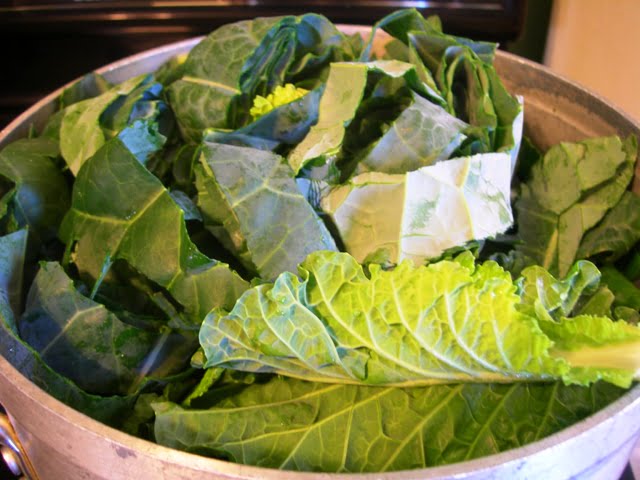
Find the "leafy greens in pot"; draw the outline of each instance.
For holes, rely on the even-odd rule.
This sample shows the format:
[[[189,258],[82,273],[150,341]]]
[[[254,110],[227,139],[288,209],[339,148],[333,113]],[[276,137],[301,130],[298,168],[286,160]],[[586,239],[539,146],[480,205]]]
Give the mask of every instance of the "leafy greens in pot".
[[[525,140],[518,166],[524,104],[505,90],[492,65],[496,45],[443,34],[439,20],[403,9],[375,24],[392,37],[383,56],[373,57],[372,42],[344,35],[323,16],[312,14],[245,21],[218,28],[187,55],[169,61],[156,72],[113,85],[92,74],[66,90],[40,137],[19,140],[0,151],[0,351],[18,370],[50,394],[94,418],[165,445],[249,464],[296,470],[348,472],[378,472],[440,465],[495,453],[532,442],[580,420],[619,397],[640,370],[640,292],[622,264],[639,248],[638,196],[628,190],[637,156],[636,138],[607,137],[562,144],[541,155]]]

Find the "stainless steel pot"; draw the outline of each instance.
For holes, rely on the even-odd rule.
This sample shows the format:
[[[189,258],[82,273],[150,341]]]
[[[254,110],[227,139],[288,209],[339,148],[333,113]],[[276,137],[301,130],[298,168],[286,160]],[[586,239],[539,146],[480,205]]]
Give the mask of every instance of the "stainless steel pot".
[[[0,403],[6,407],[13,430],[0,422],[0,443],[13,444],[17,454],[5,449],[8,457],[20,455],[27,460],[20,465],[23,470],[32,468],[31,476],[42,480],[75,479],[153,479],[157,480],[200,479],[342,480],[477,479],[495,478],[514,479],[614,479],[620,475],[640,434],[640,386],[635,387],[618,400],[589,418],[538,442],[500,454],[442,467],[381,474],[347,475],[288,472],[240,465],[180,452],[138,439],[108,427],[70,408],[48,395],[29,381],[0,356]],[[620,135],[634,134],[640,136],[640,125],[603,99],[533,63],[499,51],[495,65],[510,91],[525,98],[525,133],[542,149],[563,140],[578,140],[586,137],[616,133]],[[188,51],[199,39],[194,39],[145,52],[97,70],[112,82],[118,82],[137,74],[153,71],[173,55]],[[53,111],[61,90],[57,90],[25,112],[0,133],[0,147],[25,135],[31,125],[40,126]],[[350,32],[365,32],[364,27],[343,27]],[[635,189],[640,190],[639,176],[636,169]]]

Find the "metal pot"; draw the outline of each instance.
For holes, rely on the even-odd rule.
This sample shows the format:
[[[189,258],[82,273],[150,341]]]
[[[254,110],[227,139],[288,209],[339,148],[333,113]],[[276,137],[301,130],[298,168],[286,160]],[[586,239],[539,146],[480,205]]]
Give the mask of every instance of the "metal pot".
[[[34,479],[158,479],[199,479],[346,480],[473,479],[494,478],[564,479],[578,477],[584,479],[612,479],[620,475],[640,434],[640,386],[634,388],[612,404],[588,418],[541,441],[496,455],[436,468],[380,474],[349,475],[287,472],[235,464],[177,451],[136,438],[108,427],[72,409],[48,395],[21,375],[13,366],[0,356],[0,401],[9,414],[10,425],[0,422],[0,442],[5,444],[4,457],[24,458],[19,466]],[[503,52],[497,52],[496,68],[511,92],[525,98],[525,132],[541,149],[562,141],[572,141],[592,136],[612,134],[640,136],[640,125],[601,98],[533,63]],[[173,55],[188,51],[200,39],[192,39],[136,55],[97,70],[112,82],[120,82],[129,77],[154,70]],[[26,135],[31,125],[40,126],[55,109],[58,89],[25,112],[0,133],[0,147]],[[350,33],[367,31],[362,27],[343,27]],[[634,189],[640,190],[638,170]]]

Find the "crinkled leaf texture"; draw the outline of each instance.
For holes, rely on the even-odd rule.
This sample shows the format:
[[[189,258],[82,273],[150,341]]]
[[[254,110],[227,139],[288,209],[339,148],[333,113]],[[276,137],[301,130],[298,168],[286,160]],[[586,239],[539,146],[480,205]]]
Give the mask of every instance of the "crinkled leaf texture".
[[[268,383],[249,386],[239,393],[214,404],[211,409],[191,410],[166,402],[152,404],[156,412],[155,437],[158,443],[178,449],[225,458],[241,463],[289,470],[335,472],[380,472],[415,469],[458,462],[497,453],[533,442],[558,431],[586,417],[619,397],[623,391],[608,384],[597,384],[587,388],[554,383],[495,385],[460,384],[419,387],[409,389],[320,384],[284,378],[274,378]]]
[[[197,141],[205,128],[227,128],[228,114],[233,98],[241,93],[239,84],[241,72],[247,60],[257,47],[268,30],[278,22],[280,18],[267,18],[251,21],[244,21],[222,26],[213,32],[191,50],[182,70],[183,77],[172,83],[168,90],[169,102],[174,111],[183,136],[186,140]]]
[[[572,318],[561,316],[555,322],[540,300],[531,298],[531,291],[536,287],[548,290],[564,283],[553,280],[546,285],[525,283],[519,287],[530,294],[522,299],[508,272],[491,261],[475,266],[471,254],[465,253],[453,261],[446,260],[416,268],[405,262],[391,271],[384,271],[374,264],[370,266],[370,279],[365,275],[361,266],[348,253],[316,252],[308,257],[300,268],[301,279],[289,273],[282,274],[273,284],[265,284],[252,288],[241,297],[231,312],[214,311],[207,316],[200,330],[200,342],[207,357],[206,367],[217,366],[257,372],[273,372],[314,381],[379,385],[413,385],[455,382],[508,382],[561,379],[566,382],[587,384],[600,378],[627,387],[639,366],[640,329],[607,318],[582,315]],[[587,323],[594,339],[600,333],[597,346],[587,338],[568,342],[565,333]],[[593,362],[579,352],[583,347],[592,353]],[[524,277],[536,281],[535,275],[528,276],[525,270]],[[575,365],[566,359],[579,357]]]
[[[298,190],[291,170],[281,157],[272,153],[254,149],[213,143],[204,143],[200,155],[201,168],[197,172],[198,199],[206,220],[205,224],[212,227],[212,231],[239,256],[247,268],[267,280],[275,279],[283,271],[296,271],[297,266],[309,254],[317,250],[337,250],[331,235],[317,214]]]
[[[432,258],[436,258],[449,248],[462,245],[469,241],[491,237],[508,229],[513,221],[510,204],[511,162],[507,153],[490,153],[452,159],[411,171],[403,175],[372,172],[358,175],[345,184],[332,189],[321,201],[321,208],[334,222],[347,251],[360,262],[378,250],[388,250],[390,260],[393,264],[408,258],[419,265]]]
[[[209,258],[202,254],[190,240],[186,229],[183,211],[174,201],[161,182],[144,167],[119,139],[115,138],[106,143],[81,169],[74,185],[71,207],[61,226],[61,237],[71,248],[75,243],[74,262],[84,276],[94,280],[99,278],[105,259],[123,259],[139,272],[166,289],[185,309],[197,325],[213,307],[231,308],[240,294],[247,288],[248,284],[225,264]]]

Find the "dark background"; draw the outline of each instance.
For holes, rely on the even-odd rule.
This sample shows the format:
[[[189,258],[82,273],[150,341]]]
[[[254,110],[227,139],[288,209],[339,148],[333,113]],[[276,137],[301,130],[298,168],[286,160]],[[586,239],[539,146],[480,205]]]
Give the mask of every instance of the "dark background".
[[[497,41],[504,47],[535,60],[541,61],[551,4],[551,0],[463,0],[417,1],[377,0],[320,0],[312,1],[278,0],[144,0],[117,1],[111,0],[14,0],[0,2],[0,43],[3,47],[0,80],[0,128],[49,92],[96,68],[116,60],[153,47],[208,33],[217,26],[233,21],[259,16],[299,14],[311,11],[324,14],[334,22],[370,25],[385,15],[399,8],[416,8],[426,15],[436,14],[441,17],[446,32],[484,40]]]

